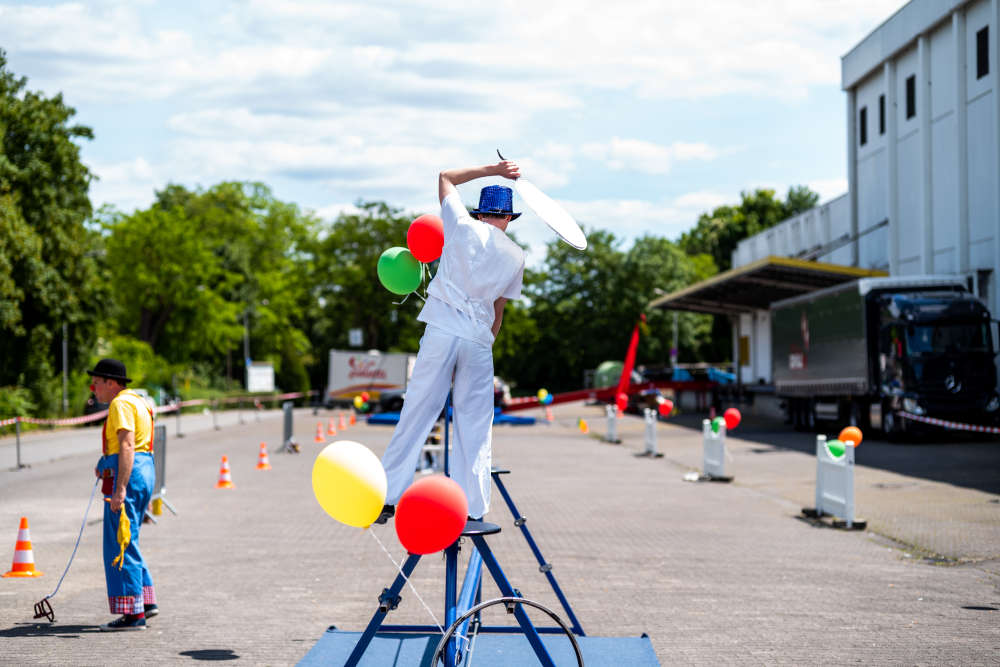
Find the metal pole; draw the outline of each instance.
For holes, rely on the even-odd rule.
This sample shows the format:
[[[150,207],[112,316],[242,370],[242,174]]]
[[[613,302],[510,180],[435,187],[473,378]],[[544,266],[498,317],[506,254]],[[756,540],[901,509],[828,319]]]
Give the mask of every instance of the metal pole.
[[[217,398],[213,403],[212,413],[213,421],[213,426],[215,430],[220,430],[220,427],[217,422],[218,400]]]
[[[450,477],[449,446],[449,411],[451,404],[451,393],[449,392],[445,405],[444,411],[444,472],[445,476]]]
[[[68,352],[67,329],[67,324],[63,321],[62,328],[62,410],[64,415],[68,414],[69,409],[68,404],[68,395],[67,391],[68,379]]]
[[[247,309],[244,314],[244,362],[245,380],[244,389],[249,390],[248,384],[249,380],[250,351],[249,344],[249,309]]]
[[[20,436],[21,432],[20,417],[15,417],[16,446],[16,450],[17,466],[18,469],[25,467],[22,463],[21,458],[21,449]]]
[[[176,413],[176,419],[177,437],[180,438],[184,437],[181,431],[181,406],[179,400],[176,405],[177,408]]]
[[[678,359],[678,317],[679,313],[676,311],[673,312],[673,340],[672,347],[670,351],[670,359],[672,368],[676,367]]]

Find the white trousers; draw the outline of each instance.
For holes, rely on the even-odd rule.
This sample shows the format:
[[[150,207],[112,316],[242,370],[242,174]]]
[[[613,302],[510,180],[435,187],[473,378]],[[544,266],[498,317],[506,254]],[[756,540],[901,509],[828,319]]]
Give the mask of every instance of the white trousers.
[[[449,465],[451,478],[460,485],[467,497],[470,516],[481,517],[488,511],[492,485],[491,472],[491,433],[494,410],[492,349],[484,345],[454,336],[437,327],[428,324],[422,338],[410,381],[407,386],[404,403],[399,422],[382,460],[388,482],[386,503],[394,505],[412,482],[422,447],[442,410],[454,377],[453,406],[453,434]]]

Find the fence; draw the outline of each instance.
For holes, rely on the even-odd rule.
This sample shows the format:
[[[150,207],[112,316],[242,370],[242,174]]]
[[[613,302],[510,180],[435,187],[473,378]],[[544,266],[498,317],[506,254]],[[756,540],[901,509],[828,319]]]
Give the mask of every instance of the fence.
[[[607,442],[616,444],[621,442],[617,436],[617,414],[616,407],[612,405],[606,405],[605,408],[606,409],[607,423],[605,441]]]
[[[703,423],[703,476],[709,480],[718,481],[732,481],[732,476],[726,476],[725,465],[728,454],[726,450],[726,429],[725,424],[719,424],[717,430],[713,432],[711,420],[705,419]]]
[[[835,517],[833,526],[862,529],[866,526],[866,522],[855,518],[854,480],[855,452],[854,446],[845,443],[844,454],[839,457],[833,457],[826,445],[826,436],[817,434],[816,445],[817,466],[815,498],[815,508],[803,508],[803,514],[815,518],[826,516]]]
[[[268,401],[286,400],[318,395],[318,391],[314,390],[307,393],[295,392],[266,396],[254,395],[230,397],[219,399],[197,399],[175,402],[168,405],[155,407],[154,412],[158,415],[172,412],[176,414],[177,422],[177,437],[183,437],[181,430],[180,415],[183,408],[211,405],[216,408],[221,404],[237,404],[241,407],[243,401],[249,399],[257,401],[258,406],[261,400]],[[16,442],[16,469],[27,467],[22,461],[21,452],[21,423],[32,424],[56,427],[63,426],[75,426],[103,420],[108,414],[107,409],[93,414],[79,417],[56,419],[49,419],[18,416],[4,419],[0,419],[0,427],[14,426]],[[215,422],[213,413],[213,424],[218,428],[217,422]]]
[[[164,505],[170,510],[172,514],[177,515],[177,510],[165,499],[166,489],[166,461],[168,438],[166,425],[155,425],[154,430],[154,459],[155,481],[156,486],[151,500],[152,510],[150,518],[155,522],[155,516],[161,515],[160,506]]]

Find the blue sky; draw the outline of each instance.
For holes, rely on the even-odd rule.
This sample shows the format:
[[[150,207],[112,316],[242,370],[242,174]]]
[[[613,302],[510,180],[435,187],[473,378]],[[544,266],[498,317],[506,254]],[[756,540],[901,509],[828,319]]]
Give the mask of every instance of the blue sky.
[[[83,144],[83,159],[100,178],[90,191],[95,205],[110,203],[125,211],[150,204],[155,190],[170,182],[205,187],[224,180],[262,180],[279,196],[330,219],[359,200],[383,200],[416,213],[436,210],[436,175],[441,169],[493,161],[496,147],[522,164],[522,173],[563,204],[586,226],[610,229],[626,241],[646,233],[675,239],[706,210],[738,199],[741,190],[807,184],[827,199],[846,191],[845,97],[840,88],[840,58],[904,3],[899,0],[706,0],[696,3],[659,0],[458,3],[434,0],[351,3],[328,0],[170,2],[110,0],[90,2],[0,2],[0,42],[12,71],[29,79],[29,89],[62,94],[80,122],[93,128],[96,140]],[[514,227],[536,262],[553,234],[528,212]],[[466,204],[475,205],[480,181],[461,187]]]

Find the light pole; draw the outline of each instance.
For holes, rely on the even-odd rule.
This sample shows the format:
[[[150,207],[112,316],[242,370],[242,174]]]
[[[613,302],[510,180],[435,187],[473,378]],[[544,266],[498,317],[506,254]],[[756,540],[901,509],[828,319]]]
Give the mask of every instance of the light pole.
[[[62,411],[64,415],[68,415],[69,408],[68,403],[68,354],[67,325],[65,321],[62,324]]]

